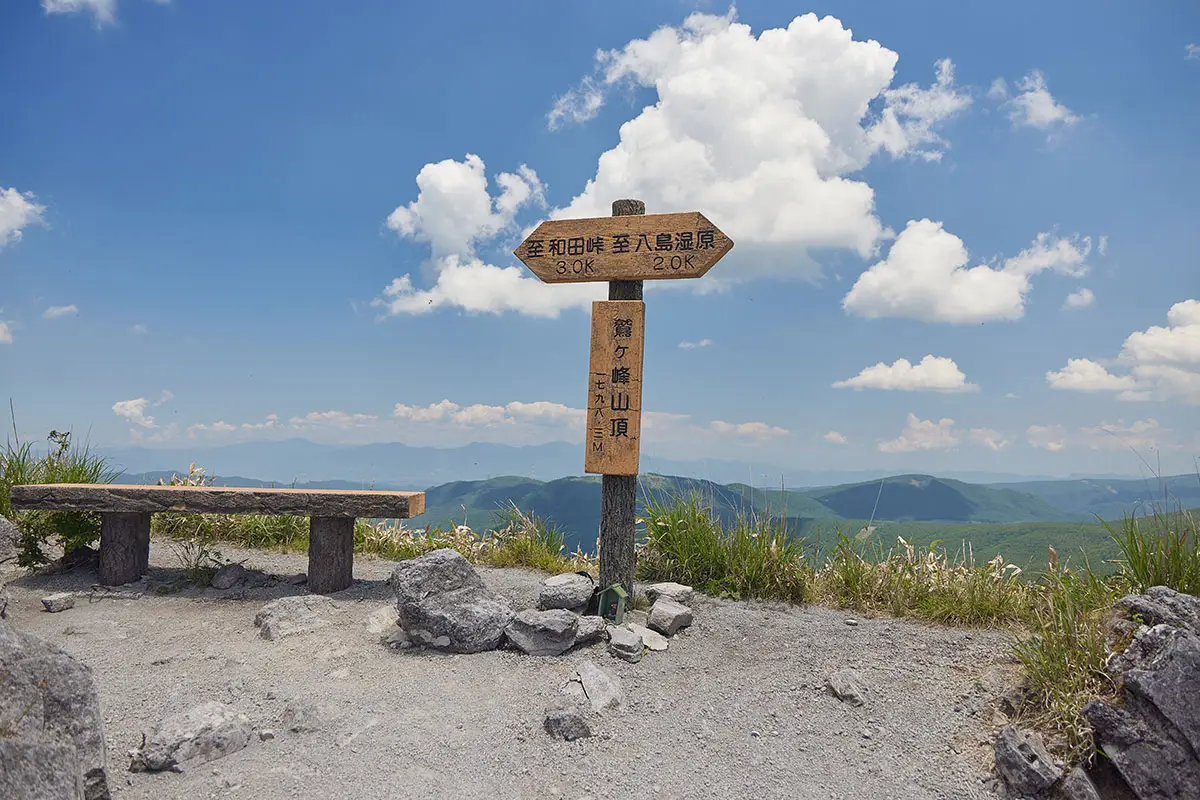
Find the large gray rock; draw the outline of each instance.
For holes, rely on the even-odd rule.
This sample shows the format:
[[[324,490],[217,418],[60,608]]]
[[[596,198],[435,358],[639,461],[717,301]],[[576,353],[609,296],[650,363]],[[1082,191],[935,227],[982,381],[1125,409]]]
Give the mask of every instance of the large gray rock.
[[[564,609],[581,612],[586,608],[595,590],[595,583],[589,575],[575,573],[564,573],[545,579],[539,595],[538,606],[539,610]]]
[[[640,637],[645,647],[653,651],[663,651],[667,650],[669,646],[669,642],[664,636],[657,632],[650,629],[634,623],[628,623],[624,626]]]
[[[674,582],[660,582],[646,587],[646,596],[652,603],[660,597],[667,597],[681,604],[689,603],[693,597],[694,591],[692,587]]]
[[[233,563],[224,565],[217,570],[210,582],[210,586],[215,589],[222,590],[228,590],[249,577],[249,572],[240,564]]]
[[[666,596],[660,596],[654,603],[650,611],[647,626],[665,636],[670,636],[676,633],[679,629],[691,625],[693,621],[693,614],[691,609]]]
[[[261,608],[254,620],[255,626],[260,628],[260,635],[269,640],[276,640],[284,637],[313,631],[328,625],[330,621],[329,616],[336,608],[332,599],[323,595],[301,595],[281,598],[270,602]]]
[[[15,524],[2,515],[0,515],[0,563],[12,558],[16,558],[20,536],[19,530]]]
[[[1057,800],[1101,800],[1100,795],[1095,786],[1084,770],[1075,766],[1059,786]]]
[[[0,621],[0,722],[12,735],[0,740],[7,745],[7,754],[0,761],[5,767],[0,774],[8,773],[8,756],[14,758],[12,770],[26,770],[28,759],[40,752],[61,768],[70,761],[69,777],[47,778],[47,785],[81,785],[85,800],[109,800],[103,720],[91,670],[59,648]],[[0,792],[0,797],[21,797],[25,795]],[[43,745],[49,748],[43,750],[18,745]],[[12,776],[0,779],[0,787],[4,780],[19,780]],[[68,748],[73,754],[65,755],[61,748]],[[48,792],[47,797],[60,797]]]
[[[76,749],[68,744],[24,741],[0,738],[0,797],[11,800],[85,800],[83,778],[78,766]]]
[[[398,622],[415,641],[445,642],[443,649],[461,653],[473,653],[494,649],[501,643],[506,627],[516,614],[508,603],[488,590],[472,567],[462,555],[451,549],[442,549],[400,563],[394,569],[388,582],[397,597]]]
[[[640,661],[643,655],[643,643],[641,637],[624,627],[609,626],[608,630],[609,636],[609,650],[611,655],[629,662],[636,663]]]
[[[859,676],[855,671],[848,669],[842,669],[833,673],[827,678],[826,685],[833,695],[846,704],[856,707],[863,705],[865,701],[866,691]]]
[[[606,634],[607,621],[602,617],[596,616],[579,616],[577,623],[575,645],[590,644],[602,640]]]
[[[1098,700],[1085,705],[1082,714],[1092,726],[1094,736],[1101,750],[1110,759],[1139,800],[1173,800],[1200,797],[1200,767],[1191,748],[1162,727],[1122,708],[1117,708]]]
[[[206,702],[185,712],[166,717],[150,730],[143,733],[143,745],[131,751],[130,771],[157,771],[168,770],[181,771],[187,767],[215,760],[245,747],[253,732],[249,718],[218,702]]]
[[[1016,796],[1036,796],[1048,790],[1062,777],[1062,772],[1053,762],[1039,735],[1012,727],[1007,725],[1000,733],[996,743],[995,754],[997,771]]]
[[[1149,626],[1164,624],[1187,629],[1200,635],[1200,598],[1173,590],[1162,585],[1148,588],[1143,595],[1129,595],[1118,601],[1118,605],[1141,618]]]
[[[517,648],[529,655],[548,656],[556,656],[571,648],[575,643],[578,627],[578,616],[567,609],[557,609],[542,611],[527,609],[516,614],[505,628],[505,636]]]
[[[74,595],[70,592],[60,592],[41,598],[41,602],[47,612],[56,613],[70,609],[74,607]]]

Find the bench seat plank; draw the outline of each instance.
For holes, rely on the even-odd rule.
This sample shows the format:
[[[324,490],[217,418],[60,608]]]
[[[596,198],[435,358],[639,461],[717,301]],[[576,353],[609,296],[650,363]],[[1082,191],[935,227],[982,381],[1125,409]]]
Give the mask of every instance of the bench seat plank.
[[[109,484],[45,484],[13,486],[11,492],[11,505],[18,510],[45,510],[138,513],[176,512],[191,513],[290,515],[319,517],[407,519],[424,513],[425,497],[423,492],[396,492],[353,490],[129,485]]]

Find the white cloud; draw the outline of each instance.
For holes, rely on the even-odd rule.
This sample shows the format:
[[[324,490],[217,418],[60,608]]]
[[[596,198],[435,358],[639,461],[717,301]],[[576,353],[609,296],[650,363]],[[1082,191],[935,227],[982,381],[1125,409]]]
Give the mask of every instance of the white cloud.
[[[1078,276],[1086,272],[1086,260],[1091,248],[1090,237],[1061,238],[1049,233],[1040,233],[1031,246],[1005,261],[999,268],[980,265],[967,269],[968,253],[961,239],[944,230],[941,223],[923,219],[910,222],[893,243],[887,257],[861,274],[843,300],[844,310],[867,318],[904,317],[926,321],[959,324],[1022,318],[1032,276],[1047,270]]]
[[[847,437],[837,431],[831,430],[823,435],[822,438],[828,442],[837,445],[846,445],[850,442]]]
[[[1059,129],[1071,126],[1080,121],[1081,117],[1056,100],[1048,89],[1044,75],[1038,70],[1033,70],[1016,84],[1016,94],[1011,94],[1003,78],[997,78],[988,92],[989,97],[1002,103],[1014,127],[1031,127],[1043,130]]]
[[[57,319],[65,316],[78,315],[78,309],[76,305],[72,304],[64,306],[52,306],[48,308],[43,312],[42,317],[48,320]]]
[[[719,420],[715,420],[710,423],[710,430],[724,437],[735,437],[756,442],[763,442],[789,435],[789,431],[781,427],[771,425],[761,422],[730,423]]]
[[[1153,326],[1144,331],[1136,331],[1127,336],[1115,365],[1129,370],[1127,375],[1115,374],[1104,365],[1088,358],[1069,359],[1065,369],[1046,372],[1046,381],[1052,388],[1094,392],[1118,392],[1118,399],[1131,401],[1180,399],[1185,402],[1200,404],[1200,300],[1189,299],[1172,306],[1167,315],[1167,327]]]
[[[1098,251],[1100,256],[1102,257],[1107,255],[1108,245],[1108,235],[1100,235],[1098,238]]]
[[[33,194],[27,192],[23,193],[14,188],[0,188],[0,250],[7,244],[20,241],[23,229],[34,224],[45,224],[42,215],[46,208],[36,203]]]
[[[1200,60],[1200,45],[1193,43],[1188,43],[1185,48],[1185,60]]]
[[[592,78],[584,78],[578,87],[570,90],[555,100],[552,110],[547,115],[547,125],[552,131],[562,127],[564,122],[581,123],[591,120],[597,115],[605,101],[605,86],[596,83]]]
[[[1052,452],[1061,452],[1066,448],[1065,433],[1061,425],[1044,426],[1032,425],[1026,430],[1027,442],[1036,449],[1042,449]]]
[[[907,417],[906,427],[898,438],[878,443],[878,451],[887,453],[910,452],[926,450],[953,450],[961,441],[961,437],[954,427],[954,419],[943,418],[937,421],[920,419],[910,412]]]
[[[978,386],[966,382],[966,378],[953,360],[949,358],[927,355],[915,366],[902,357],[890,365],[880,362],[873,366],[865,368],[855,377],[835,382],[833,388],[873,389],[913,391],[964,392],[977,390]]]
[[[144,335],[148,333],[148,329],[146,325],[141,323],[136,323],[128,328],[128,332],[135,335]]]
[[[164,404],[174,399],[175,395],[170,391],[165,389],[161,391],[159,400],[152,405],[156,406]]]
[[[1076,309],[1090,306],[1094,303],[1095,297],[1094,293],[1089,289],[1085,287],[1069,294],[1064,301],[1064,309]]]
[[[113,412],[131,423],[147,429],[157,428],[154,418],[145,414],[150,404],[146,398],[137,398],[135,399],[119,401],[112,406]]]
[[[311,412],[303,416],[294,416],[287,421],[293,428],[335,428],[343,430],[374,424],[378,421],[378,417],[373,415],[355,414],[334,410],[319,412]]]
[[[1001,451],[1011,443],[1008,439],[1004,438],[1003,434],[995,430],[988,428],[972,428],[969,432],[972,442],[985,446],[994,451]]]
[[[13,342],[12,330],[8,323],[0,320],[0,344],[12,344]]]
[[[679,348],[684,349],[694,349],[707,347],[713,345],[713,340],[705,338],[695,342],[687,341],[681,341],[678,345]]]
[[[541,425],[583,429],[586,416],[586,410],[572,408],[562,404],[543,401],[528,403],[516,401],[503,405],[474,404],[464,407],[447,399],[427,406],[410,406],[400,403],[395,404],[392,415],[397,420],[414,422],[439,423],[472,428],[514,424],[520,422]]]
[[[98,25],[110,23],[115,19],[116,0],[42,0],[42,7],[46,14],[64,14],[80,12],[88,12],[92,13]]]

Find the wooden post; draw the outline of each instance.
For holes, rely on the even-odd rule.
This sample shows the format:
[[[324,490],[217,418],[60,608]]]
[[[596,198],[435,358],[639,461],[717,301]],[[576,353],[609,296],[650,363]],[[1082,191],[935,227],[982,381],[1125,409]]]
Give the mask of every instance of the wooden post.
[[[353,583],[353,541],[355,517],[324,517],[312,516],[310,522],[308,588],[311,593],[328,594],[348,588]]]
[[[101,535],[99,565],[99,580],[102,585],[113,586],[121,585],[138,580],[148,570],[151,518],[151,513],[128,513],[106,512],[101,514]]]
[[[627,593],[631,601],[634,596],[634,555],[637,491],[637,475],[612,475],[604,474],[602,480],[601,519],[599,537],[600,587],[605,588],[619,583]],[[615,280],[609,282],[609,300],[643,300],[643,280]],[[612,216],[637,216],[646,214],[644,201],[623,198],[612,203]]]

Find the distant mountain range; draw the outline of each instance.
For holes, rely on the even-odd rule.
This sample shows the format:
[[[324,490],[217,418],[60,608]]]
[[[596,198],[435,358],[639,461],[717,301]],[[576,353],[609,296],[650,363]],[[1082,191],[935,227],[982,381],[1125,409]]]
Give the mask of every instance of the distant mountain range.
[[[301,439],[252,442],[205,448],[96,447],[96,451],[110,458],[120,468],[131,473],[171,470],[184,471],[195,461],[211,474],[267,476],[282,483],[341,480],[360,485],[387,485],[415,488],[456,481],[482,480],[509,475],[521,475],[544,481],[579,475],[582,471],[583,446],[564,442],[525,446],[476,443],[454,448],[414,447],[394,442],[352,446],[324,445]],[[820,487],[875,480],[909,470],[816,470],[724,459],[673,460],[642,453],[643,471],[707,480],[722,484],[738,482],[796,487]],[[1022,476],[1013,473],[968,472],[945,472],[940,477],[984,484],[1042,479],[1053,480],[1054,476]]]

